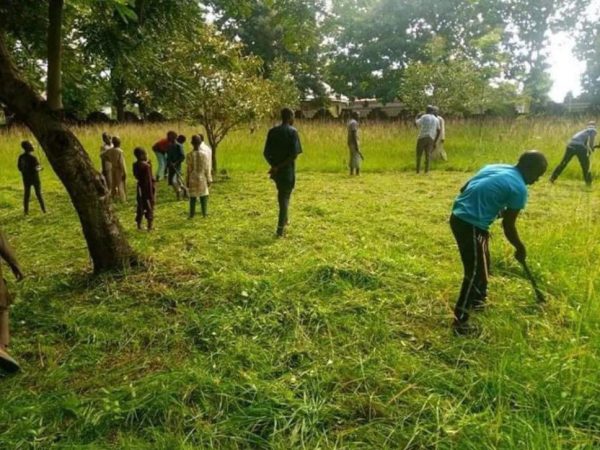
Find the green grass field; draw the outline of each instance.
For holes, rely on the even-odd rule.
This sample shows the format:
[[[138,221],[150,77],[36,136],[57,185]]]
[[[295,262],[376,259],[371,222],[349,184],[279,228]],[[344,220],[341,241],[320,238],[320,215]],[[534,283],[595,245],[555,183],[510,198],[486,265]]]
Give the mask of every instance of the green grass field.
[[[481,132],[477,122],[448,125],[448,163],[438,163],[429,177],[402,170],[412,167],[415,130],[397,125],[364,125],[365,174],[351,179],[346,173],[344,125],[299,124],[305,152],[300,158],[297,188],[293,198],[288,238],[275,240],[275,193],[261,158],[265,126],[252,135],[241,130],[223,142],[219,162],[231,177],[212,186],[208,219],[187,220],[187,205],[160,184],[155,233],[136,232],[133,202],[116,208],[134,247],[149,258],[147,269],[94,278],[74,209],[48,166],[42,174],[49,214],[43,217],[33,202],[30,217],[21,216],[21,184],[14,168],[22,131],[11,131],[0,138],[0,220],[20,258],[27,277],[18,287],[7,277],[17,297],[12,309],[13,354],[23,364],[24,373],[0,379],[0,448],[173,449],[219,448],[394,449],[592,449],[600,447],[600,297],[599,187],[585,188],[575,160],[555,186],[544,179],[530,189],[530,202],[519,223],[532,268],[549,300],[540,308],[497,224],[492,231],[492,276],[488,309],[473,318],[482,331],[479,337],[454,338],[449,325],[463,272],[447,220],[454,196],[473,170],[488,162],[513,162],[524,148],[537,148],[547,153],[552,167],[560,160],[565,142],[580,124],[573,122],[518,121],[486,123]],[[149,146],[164,133],[162,127],[129,127],[111,129],[122,136],[128,156],[135,145]],[[98,163],[99,129],[89,128],[76,131]]]

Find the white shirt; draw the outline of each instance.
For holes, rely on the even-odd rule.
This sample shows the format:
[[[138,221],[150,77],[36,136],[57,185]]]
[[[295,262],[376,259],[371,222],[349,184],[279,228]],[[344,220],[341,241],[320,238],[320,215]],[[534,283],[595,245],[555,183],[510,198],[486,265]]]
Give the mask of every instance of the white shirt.
[[[212,177],[212,150],[210,146],[208,145],[203,141],[200,145],[199,151],[204,154],[207,158],[209,163],[209,170]]]
[[[440,124],[440,134],[439,139],[442,141],[446,140],[445,139],[445,121],[442,116],[437,116],[437,118]]]
[[[419,138],[430,137],[435,140],[437,132],[440,128],[440,122],[436,116],[432,114],[425,114],[415,121],[420,128]]]

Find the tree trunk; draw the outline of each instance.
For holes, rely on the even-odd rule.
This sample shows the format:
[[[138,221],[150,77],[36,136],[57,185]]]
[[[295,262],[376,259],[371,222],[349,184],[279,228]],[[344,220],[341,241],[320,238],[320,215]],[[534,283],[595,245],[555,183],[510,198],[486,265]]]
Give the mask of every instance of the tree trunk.
[[[24,122],[35,136],[44,150],[52,167],[65,187],[78,214],[92,261],[95,272],[124,268],[138,262],[137,256],[129,245],[112,207],[105,183],[102,177],[93,167],[88,155],[72,132],[65,126],[42,98],[20,77],[8,51],[4,35],[0,31],[0,100],[16,113],[17,117]]]
[[[49,108],[54,111],[60,111],[63,109],[61,88],[62,90],[61,74],[62,38],[61,34],[62,28],[63,4],[64,0],[49,0],[49,24],[47,38],[48,69],[47,80],[47,99]]]

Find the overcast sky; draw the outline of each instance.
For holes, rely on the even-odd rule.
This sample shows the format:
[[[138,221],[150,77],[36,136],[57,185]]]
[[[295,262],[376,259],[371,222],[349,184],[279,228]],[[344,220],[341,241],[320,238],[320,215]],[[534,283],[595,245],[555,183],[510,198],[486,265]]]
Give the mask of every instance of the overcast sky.
[[[573,39],[569,38],[565,33],[559,33],[554,35],[550,38],[549,61],[551,65],[550,73],[554,83],[550,95],[553,101],[562,102],[566,94],[571,90],[576,97],[581,91],[580,78],[586,67],[585,62],[578,60],[573,53],[573,49],[575,44]],[[594,17],[600,18],[600,0],[590,0],[590,4],[588,14]]]

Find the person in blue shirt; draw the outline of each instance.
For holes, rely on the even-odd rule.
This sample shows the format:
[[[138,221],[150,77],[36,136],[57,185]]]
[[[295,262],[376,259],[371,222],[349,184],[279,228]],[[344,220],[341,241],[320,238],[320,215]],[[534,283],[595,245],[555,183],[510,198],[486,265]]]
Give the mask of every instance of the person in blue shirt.
[[[588,122],[586,129],[580,131],[573,136],[568,144],[563,158],[552,174],[550,180],[553,184],[573,157],[577,157],[579,161],[583,174],[584,179],[587,185],[591,187],[592,181],[592,177],[590,167],[590,156],[596,147],[594,143],[597,132],[595,122]]]
[[[276,235],[281,238],[284,234],[284,230],[288,223],[288,211],[291,194],[295,186],[295,161],[297,157],[302,151],[301,145],[297,130],[292,126],[294,122],[294,114],[292,110],[285,108],[281,111],[282,124],[269,130],[263,154],[266,160],[271,167],[269,171],[270,178],[275,182],[278,193],[279,214]]]
[[[460,334],[470,329],[467,323],[470,309],[484,307],[487,295],[488,270],[490,262],[488,245],[489,235],[489,227],[500,214],[503,218],[503,228],[505,236],[515,249],[515,258],[522,263],[526,258],[526,249],[517,232],[516,221],[520,211],[525,207],[528,197],[527,185],[535,183],[547,170],[547,160],[541,152],[533,150],[522,153],[516,166],[505,164],[487,165],[464,185],[454,203],[450,220],[450,226],[457,243],[464,269],[464,275],[460,293],[454,311],[455,316],[454,325],[455,332]]]

